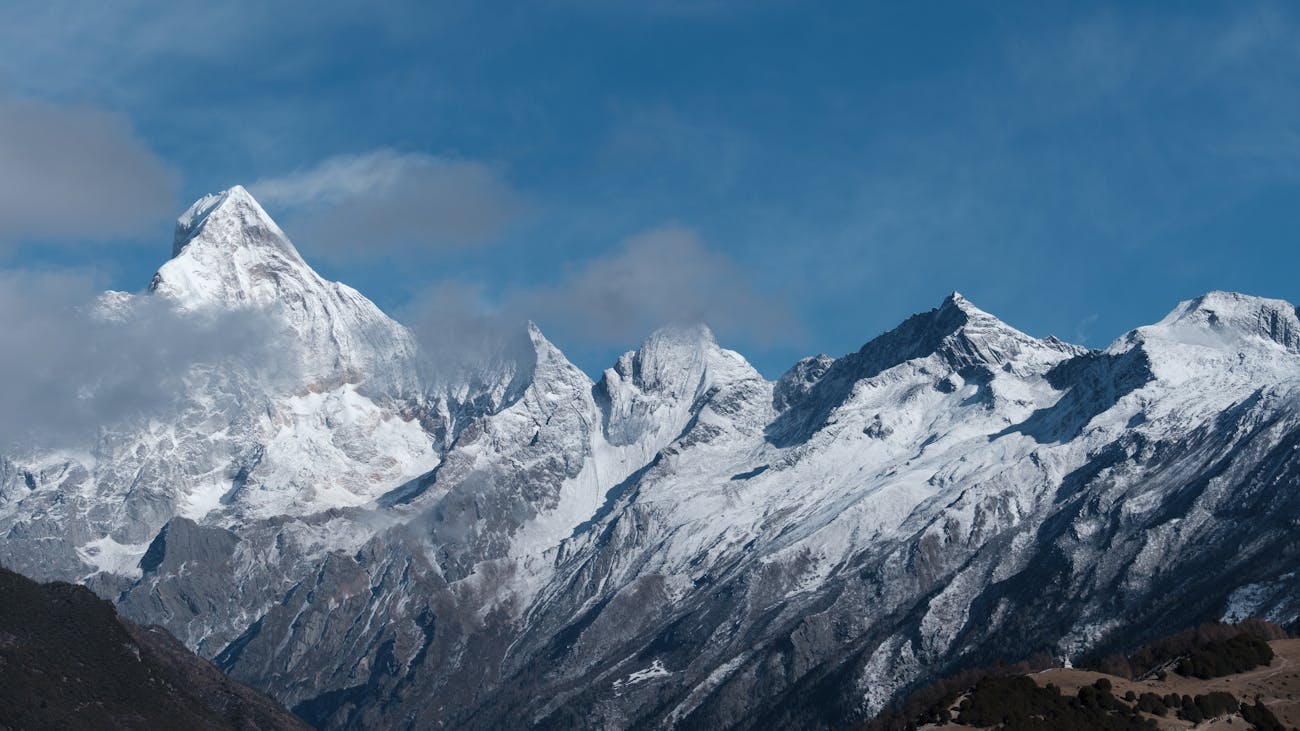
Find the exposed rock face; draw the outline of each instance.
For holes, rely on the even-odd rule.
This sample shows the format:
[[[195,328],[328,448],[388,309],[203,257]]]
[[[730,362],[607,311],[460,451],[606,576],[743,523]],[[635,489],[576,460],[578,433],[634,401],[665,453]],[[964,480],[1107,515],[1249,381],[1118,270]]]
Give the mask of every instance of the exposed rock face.
[[[285,389],[245,371],[206,375],[173,423],[121,424],[82,454],[15,455],[0,464],[0,559],[92,585],[133,617],[165,625],[188,645],[325,727],[748,727],[842,722],[877,710],[909,685],[957,667],[1041,648],[1068,655],[1133,638],[1108,635],[1133,621],[1155,633],[1234,612],[1288,621],[1300,615],[1294,534],[1300,517],[1300,318],[1288,303],[1224,293],[1208,293],[1098,352],[1021,333],[956,295],[841,358],[811,357],[770,383],[701,327],[661,330],[592,382],[533,326],[519,333],[521,356],[486,363],[457,382],[416,388],[406,367],[415,351],[406,332],[348,289],[321,281],[246,193],[238,189],[198,204],[180,222],[176,254],[152,288],[186,308],[257,307],[281,319],[303,363],[303,383]]]

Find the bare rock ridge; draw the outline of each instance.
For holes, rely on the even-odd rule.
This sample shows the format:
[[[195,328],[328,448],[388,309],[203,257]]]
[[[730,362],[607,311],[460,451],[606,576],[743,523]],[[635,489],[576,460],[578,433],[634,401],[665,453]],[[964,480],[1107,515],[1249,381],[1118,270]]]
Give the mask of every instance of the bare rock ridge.
[[[815,356],[770,382],[701,326],[664,328],[591,380],[533,325],[485,361],[434,382],[418,377],[420,354],[411,335],[352,289],[317,276],[246,190],[201,199],[179,222],[176,251],[154,280],[152,294],[197,317],[218,308],[246,308],[276,321],[303,373],[295,384],[272,383],[242,364],[192,374],[191,398],[168,418],[108,425],[83,449],[0,456],[0,560],[41,577],[86,582],[137,621],[164,625],[184,643],[323,728],[668,728],[843,725],[870,715],[912,686],[962,667],[1024,655],[1025,645],[1064,657],[1143,640],[1133,626],[1156,634],[1235,612],[1286,623],[1300,615],[1295,525],[1300,525],[1300,320],[1287,302],[1212,291],[1097,351],[1028,336],[955,294],[843,357]]]

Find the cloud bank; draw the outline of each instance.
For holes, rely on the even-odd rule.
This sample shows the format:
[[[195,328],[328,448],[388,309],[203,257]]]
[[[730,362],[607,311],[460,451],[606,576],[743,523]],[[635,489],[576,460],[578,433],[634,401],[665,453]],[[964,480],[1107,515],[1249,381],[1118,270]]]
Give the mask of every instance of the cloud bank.
[[[0,247],[25,239],[70,239],[105,240],[140,234],[174,213],[177,176],[138,138],[125,117],[93,107],[61,105],[0,95]]]

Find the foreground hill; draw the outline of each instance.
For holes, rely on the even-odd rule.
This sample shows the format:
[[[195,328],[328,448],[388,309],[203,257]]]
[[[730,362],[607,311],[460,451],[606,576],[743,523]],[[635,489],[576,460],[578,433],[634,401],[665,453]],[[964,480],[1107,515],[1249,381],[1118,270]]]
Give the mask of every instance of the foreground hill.
[[[981,678],[945,691],[943,682],[936,686],[939,699],[923,703],[925,710],[882,718],[861,727],[861,731],[899,731],[903,729],[997,729],[1001,731],[1071,731],[1211,729],[1258,729],[1262,731],[1288,731],[1300,727],[1300,639],[1279,639],[1268,642],[1246,634],[1232,640],[1207,643],[1188,653],[1161,662],[1137,679],[1091,670],[1059,667],[1023,674],[1001,674],[995,670]]]
[[[83,587],[62,583],[40,584],[0,568],[0,729],[156,729],[169,728],[219,731],[224,729],[275,730],[304,730],[308,727],[263,694],[226,678],[208,662],[196,657],[159,627],[142,628],[119,618],[112,606]]]

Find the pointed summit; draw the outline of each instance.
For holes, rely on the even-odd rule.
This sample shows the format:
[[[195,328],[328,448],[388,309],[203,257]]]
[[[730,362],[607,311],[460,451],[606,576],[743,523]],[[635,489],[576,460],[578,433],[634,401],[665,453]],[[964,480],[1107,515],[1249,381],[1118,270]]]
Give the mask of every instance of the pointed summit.
[[[552,377],[558,372],[562,372],[565,378],[570,378],[575,373],[589,383],[590,379],[572,364],[561,350],[545,336],[537,324],[530,320],[526,323],[527,353],[526,357],[532,372],[532,381],[545,380]]]
[[[940,305],[940,309],[947,308],[955,308],[964,311],[980,311],[957,290],[950,292]]]
[[[439,398],[445,398],[462,417],[466,414],[497,413],[526,397],[530,390],[540,393],[569,389],[578,383],[585,392],[592,386],[590,378],[570,362],[561,350],[544,335],[536,323],[528,321],[520,327],[510,326],[500,329],[486,328],[479,331],[480,341],[443,352],[433,350],[441,345],[436,339],[426,340],[424,356],[425,377]]]
[[[243,186],[237,185],[229,189],[200,198],[177,219],[172,256],[179,256],[184,248],[198,238],[210,243],[238,245],[259,244],[272,246],[295,258],[301,258],[285,234],[247,190]]]
[[[984,324],[1010,330],[1016,330],[996,316],[980,308],[957,291],[953,291],[942,301],[938,308],[932,311],[941,315],[952,315],[958,313],[966,318],[967,322],[983,322]]]
[[[177,221],[172,258],[161,266],[150,283],[149,293],[169,299],[184,310],[260,308],[280,319],[303,348],[306,375],[319,381],[397,379],[414,352],[409,333],[356,291],[344,285],[325,280],[306,263],[278,225],[242,186],[199,198]]]
[[[954,290],[934,309],[910,316],[899,325],[869,341],[857,351],[834,360],[824,355],[802,360],[780,378],[774,390],[773,406],[783,413],[768,429],[768,440],[780,447],[803,442],[829,422],[832,413],[851,397],[858,382],[877,377],[889,370],[912,363],[912,377],[930,379],[938,391],[951,392],[952,376],[961,382],[986,383],[993,379],[995,372],[1038,373],[1065,359],[1081,354],[1083,349],[1055,340],[1040,340],[1023,333],[976,306]]]
[[[862,362],[866,372],[876,373],[908,360],[936,355],[956,369],[976,365],[990,366],[999,365],[1015,357],[1021,349],[1040,342],[977,307],[955,290],[947,296],[937,308],[911,316],[897,327],[868,342],[854,357]]]
[[[220,304],[238,306],[269,303],[279,297],[286,283],[292,280],[310,288],[324,287],[324,282],[304,261],[282,230],[242,185],[218,193],[207,195],[195,202],[177,221],[171,259],[154,275],[149,291],[171,297],[185,306]]]

